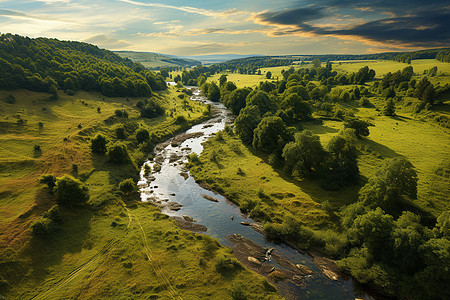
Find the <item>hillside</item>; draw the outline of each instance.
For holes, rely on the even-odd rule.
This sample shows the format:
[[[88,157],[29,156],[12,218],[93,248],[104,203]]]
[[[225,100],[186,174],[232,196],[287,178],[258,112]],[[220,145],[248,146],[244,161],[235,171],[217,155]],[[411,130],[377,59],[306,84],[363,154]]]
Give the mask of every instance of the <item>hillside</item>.
[[[280,299],[275,288],[264,278],[246,269],[223,247],[213,238],[183,230],[156,207],[141,202],[136,184],[139,177],[140,165],[149,158],[153,146],[209,117],[210,111],[206,105],[189,100],[189,96],[173,87],[152,93],[152,97],[107,97],[97,89],[86,91],[88,83],[94,83],[111,78],[120,83],[122,77],[127,82],[146,80],[155,75],[140,65],[88,44],[44,39],[33,39],[4,35],[2,42],[2,79],[18,83],[8,89],[0,89],[0,298],[13,299],[124,299],[143,298],[156,299],[229,298],[232,291],[245,286],[246,294],[255,298],[262,293],[269,299]],[[55,94],[20,88],[39,78],[52,83]],[[79,79],[79,89],[64,93],[60,88],[65,86],[68,79]],[[224,278],[217,266],[221,262],[231,265],[231,273]],[[92,80],[81,81],[93,71]],[[11,73],[5,67],[24,72]]]
[[[162,68],[187,68],[199,65],[202,63],[198,60],[187,58],[182,58],[174,56],[167,55],[149,52],[120,51],[114,51],[114,53],[124,58],[128,58],[135,62],[139,63],[150,69],[158,70]]]
[[[56,90],[61,89],[70,94],[78,90],[98,91],[107,96],[151,96],[152,90],[162,90],[166,88],[165,79],[145,69],[142,65],[121,57],[108,50],[100,49],[93,45],[79,42],[61,41],[54,39],[41,38],[33,39],[4,33],[0,38],[0,89],[13,89],[24,88],[39,92],[48,92],[56,95]]]

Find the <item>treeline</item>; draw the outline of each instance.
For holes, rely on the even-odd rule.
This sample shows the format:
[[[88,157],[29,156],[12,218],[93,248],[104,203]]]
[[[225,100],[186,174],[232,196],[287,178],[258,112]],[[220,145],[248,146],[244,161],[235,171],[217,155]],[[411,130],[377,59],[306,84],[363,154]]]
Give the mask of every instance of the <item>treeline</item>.
[[[122,58],[110,51],[101,49],[93,45],[85,43],[43,38],[32,39],[12,34],[2,34],[0,38],[0,89],[13,89],[24,88],[36,91],[48,92],[57,97],[57,89],[62,89],[69,94],[74,94],[76,90],[99,91],[106,96],[151,96],[152,90],[162,90],[167,88],[164,78],[148,70],[143,66],[126,58]]]
[[[232,72],[236,72],[240,74],[256,74],[259,68],[273,67],[280,66],[289,66],[294,62],[294,58],[282,58],[266,56],[256,56],[258,57],[253,57],[237,59],[232,60],[219,64],[218,64],[221,69],[228,70]]]

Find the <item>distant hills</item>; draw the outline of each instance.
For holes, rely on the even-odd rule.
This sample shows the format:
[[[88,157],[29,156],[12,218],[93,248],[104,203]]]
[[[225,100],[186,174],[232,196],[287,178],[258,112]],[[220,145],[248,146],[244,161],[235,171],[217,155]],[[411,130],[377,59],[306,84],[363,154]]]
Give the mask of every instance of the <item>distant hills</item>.
[[[199,65],[207,65],[225,62],[231,60],[258,56],[260,55],[249,55],[227,54],[198,55],[192,56],[177,56],[157,53],[149,52],[120,51],[119,51],[115,51],[113,52],[122,57],[131,59],[132,61],[140,63],[148,68],[156,70],[162,68],[178,67],[187,68]]]
[[[113,52],[122,57],[131,59],[132,61],[140,63],[146,67],[150,69],[156,69],[172,67],[187,67],[187,68],[196,66],[202,64],[202,62],[194,59],[174,56],[150,52],[119,51],[115,51]]]

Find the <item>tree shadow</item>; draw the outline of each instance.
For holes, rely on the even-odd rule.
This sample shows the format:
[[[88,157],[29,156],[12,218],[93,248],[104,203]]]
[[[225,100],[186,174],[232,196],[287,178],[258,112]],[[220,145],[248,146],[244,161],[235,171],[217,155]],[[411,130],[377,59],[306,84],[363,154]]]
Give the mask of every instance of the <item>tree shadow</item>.
[[[332,133],[336,133],[340,130],[337,129],[322,125],[315,125],[314,127],[310,128],[308,127],[310,126],[306,126],[305,129],[310,131],[314,133],[315,134],[323,134]]]
[[[28,254],[31,259],[31,264],[33,269],[31,274],[34,279],[39,282],[44,281],[48,273],[48,269],[52,266],[61,264],[64,254],[82,252],[84,242],[87,237],[90,230],[90,221],[93,214],[90,210],[85,208],[75,209],[71,209],[61,208],[61,212],[63,217],[63,223],[58,231],[51,233],[44,237],[39,237],[33,236],[27,250]]]
[[[376,153],[377,153],[383,157],[390,158],[403,156],[397,153],[393,150],[386,146],[369,139],[363,139],[361,144],[365,144],[372,151]]]

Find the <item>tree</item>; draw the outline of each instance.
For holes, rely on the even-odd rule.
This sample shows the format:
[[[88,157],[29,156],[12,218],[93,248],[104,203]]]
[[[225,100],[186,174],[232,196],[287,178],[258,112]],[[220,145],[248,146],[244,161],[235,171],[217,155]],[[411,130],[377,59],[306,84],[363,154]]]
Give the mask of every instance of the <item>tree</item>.
[[[139,144],[149,140],[150,136],[148,130],[141,128],[136,133],[136,137],[137,141]]]
[[[319,68],[321,66],[321,62],[320,59],[316,58],[312,61],[312,63],[314,68]]]
[[[52,175],[43,175],[40,179],[40,183],[46,184],[50,190],[51,191],[52,191],[56,184],[56,177]]]
[[[145,106],[141,109],[141,117],[146,118],[154,118],[164,114],[164,108],[158,103],[152,99],[151,99],[147,101],[146,102]]]
[[[105,154],[107,150],[106,147],[107,141],[106,137],[101,134],[97,134],[93,140],[92,138],[91,144],[91,148],[92,152],[100,154]]]
[[[395,104],[392,98],[389,98],[386,103],[385,107],[383,109],[383,114],[386,116],[395,116]]]
[[[269,79],[271,79],[272,75],[272,74],[269,70],[266,74],[266,78]]]
[[[418,179],[417,174],[412,164],[404,158],[400,157],[385,160],[385,161],[379,170],[369,179],[368,183],[361,188],[359,195],[360,200],[370,207],[379,207],[391,213],[397,213],[402,211],[406,196],[411,199],[417,199],[417,183]]]
[[[132,178],[128,178],[119,183],[119,190],[126,195],[128,195],[132,193],[137,190],[137,187]]]
[[[357,119],[358,118],[348,118],[344,123],[344,128],[350,128],[355,129],[356,138],[361,139],[363,135],[364,136],[368,136],[369,135],[369,131],[368,126],[372,125],[371,124],[365,121]]]
[[[80,181],[68,175],[65,175],[57,179],[56,184],[54,188],[54,192],[58,203],[63,206],[67,206],[72,207],[81,205],[85,203],[89,200],[89,192],[87,187]]]
[[[126,145],[120,142],[118,142],[107,148],[109,149],[108,150],[108,157],[110,162],[117,164],[126,164],[131,162],[131,159],[128,152]]]
[[[352,143],[341,136],[334,136],[330,141],[327,146],[327,148],[330,154],[330,160],[329,164],[330,169],[328,178],[327,183],[330,187],[334,187],[331,185],[339,185],[337,186],[345,185],[351,183],[357,183],[359,180],[359,170],[357,162],[357,152],[356,148]]]
[[[242,89],[237,89],[231,92],[228,98],[228,100],[225,104],[228,108],[232,110],[233,114],[237,116],[241,110],[242,109],[246,106],[246,98],[251,91],[250,89],[244,89],[246,88]]]
[[[223,74],[222,74],[219,79],[219,85],[221,88],[226,84],[227,80],[227,75]]]
[[[419,247],[424,243],[424,227],[420,223],[420,216],[405,210],[395,223],[395,226],[392,233],[393,253],[393,261],[403,270],[410,273],[422,267],[419,251]]]
[[[216,101],[216,102],[220,100],[220,90],[218,86],[213,82],[211,84],[210,82],[207,93],[207,98],[212,101]]]
[[[277,148],[282,150],[288,138],[285,125],[280,117],[271,116],[263,118],[256,128],[254,129],[253,146],[255,148],[269,154],[274,153]]]
[[[289,173],[296,172],[301,176],[308,177],[313,177],[321,172],[321,168],[326,154],[321,144],[319,136],[315,135],[309,131],[303,131],[295,135],[295,141],[289,143],[284,147],[282,156],[285,160],[285,166]]]
[[[127,135],[125,128],[122,124],[118,124],[114,129],[115,134],[117,139],[126,139]]]
[[[389,253],[390,244],[386,242],[389,241],[394,224],[392,216],[384,213],[384,212],[380,207],[375,209],[357,217],[349,231],[349,234],[352,238],[354,242],[356,241],[365,245],[371,254],[375,257],[380,257],[382,253]]]
[[[303,101],[301,97],[296,93],[291,93],[293,94],[288,94],[282,102],[281,104],[281,108],[282,108],[286,111],[290,109],[292,109],[292,110],[294,114],[294,120],[299,121],[303,121],[309,119],[311,115],[311,109],[307,103]]]
[[[275,102],[271,99],[268,93],[264,91],[253,91],[253,92],[249,94],[246,101],[247,105],[247,106],[251,106],[256,105],[260,111],[261,115],[263,115],[268,112],[270,112],[275,113],[277,109]]]
[[[234,126],[235,131],[242,141],[247,144],[251,144],[253,140],[254,133],[254,129],[257,127],[261,120],[261,115],[258,107],[254,105],[255,106],[248,106],[241,110],[238,117],[235,119]]]

